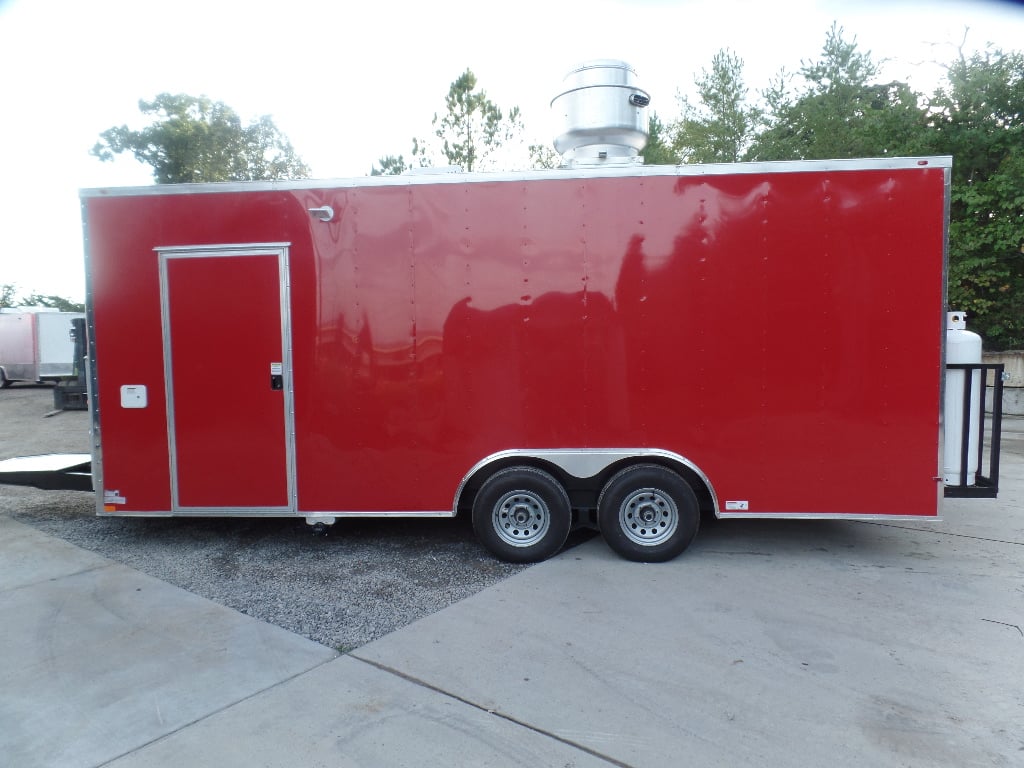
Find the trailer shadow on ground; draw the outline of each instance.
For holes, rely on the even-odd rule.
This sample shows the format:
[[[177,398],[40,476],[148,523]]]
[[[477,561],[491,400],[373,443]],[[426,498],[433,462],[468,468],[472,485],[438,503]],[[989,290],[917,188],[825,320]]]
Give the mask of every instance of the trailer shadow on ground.
[[[734,519],[719,519],[704,517],[697,537],[686,554],[691,556],[699,552],[726,554],[762,554],[777,557],[799,556],[804,553],[847,550],[868,557],[891,554],[892,547],[900,539],[879,538],[876,532],[864,527],[875,524],[849,520]],[[922,524],[929,525],[929,519],[922,519]]]

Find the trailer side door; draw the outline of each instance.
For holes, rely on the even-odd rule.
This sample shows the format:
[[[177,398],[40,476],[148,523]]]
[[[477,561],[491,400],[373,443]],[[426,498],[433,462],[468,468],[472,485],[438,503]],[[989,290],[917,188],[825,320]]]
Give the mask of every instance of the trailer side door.
[[[294,463],[287,244],[157,249],[160,257],[164,357],[171,467],[172,511],[179,513],[289,514],[294,511]]]

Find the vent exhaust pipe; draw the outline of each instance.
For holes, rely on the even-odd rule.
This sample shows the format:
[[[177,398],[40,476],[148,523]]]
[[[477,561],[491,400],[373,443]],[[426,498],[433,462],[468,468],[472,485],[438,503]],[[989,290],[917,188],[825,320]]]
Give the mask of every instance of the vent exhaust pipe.
[[[554,147],[563,157],[563,167],[571,167],[613,164],[639,164],[644,160],[638,155],[647,143],[649,94],[638,87],[635,70],[628,63],[617,60],[603,59],[585,62],[572,70],[564,78],[562,91],[550,102],[560,131],[554,140]]]

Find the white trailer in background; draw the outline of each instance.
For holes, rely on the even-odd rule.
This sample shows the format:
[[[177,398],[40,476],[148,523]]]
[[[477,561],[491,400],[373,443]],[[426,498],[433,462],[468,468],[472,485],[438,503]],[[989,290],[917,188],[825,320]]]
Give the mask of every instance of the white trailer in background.
[[[38,383],[75,375],[74,351],[75,347],[72,335],[72,319],[85,317],[84,313],[65,312],[35,307],[0,309],[0,387],[6,387],[17,380]]]

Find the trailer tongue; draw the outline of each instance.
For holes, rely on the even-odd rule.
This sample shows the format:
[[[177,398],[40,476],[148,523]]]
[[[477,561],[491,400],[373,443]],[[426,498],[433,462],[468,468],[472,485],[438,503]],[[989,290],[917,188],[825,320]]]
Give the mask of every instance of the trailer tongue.
[[[92,491],[91,456],[87,454],[47,454],[42,455],[11,458],[0,461],[0,484],[29,486],[47,490],[71,490]]]

